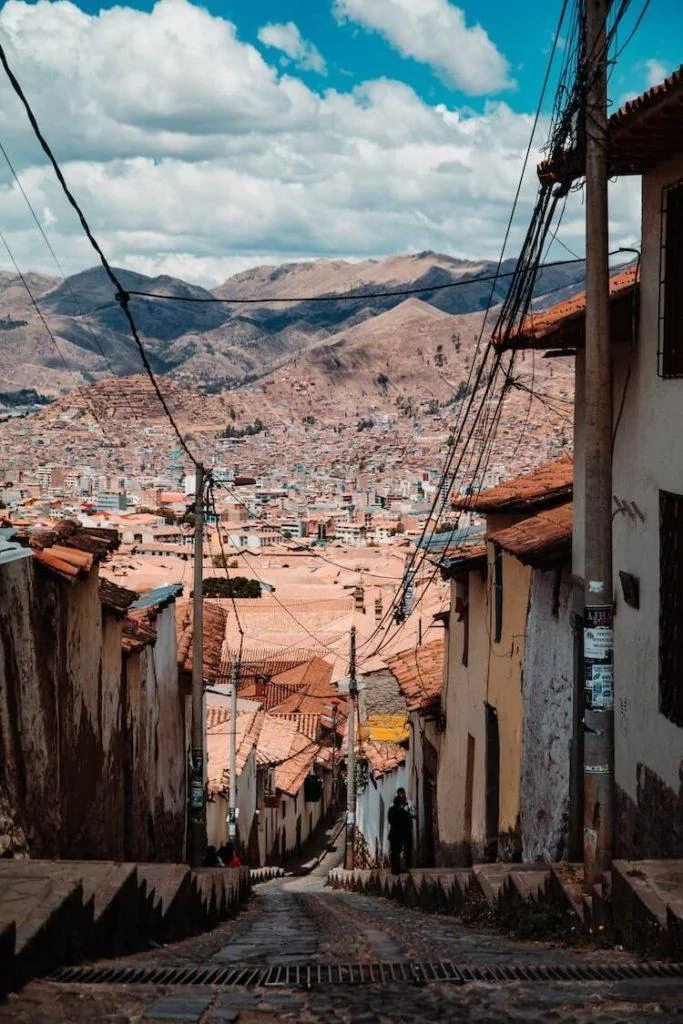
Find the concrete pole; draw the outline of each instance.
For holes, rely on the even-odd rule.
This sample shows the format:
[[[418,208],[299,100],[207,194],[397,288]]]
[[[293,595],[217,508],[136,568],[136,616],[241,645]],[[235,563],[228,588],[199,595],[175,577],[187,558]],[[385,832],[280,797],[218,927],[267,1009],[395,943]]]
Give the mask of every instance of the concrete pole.
[[[345,861],[345,869],[353,870],[355,863],[356,790],[355,765],[355,730],[356,708],[358,691],[356,676],[355,651],[356,628],[352,625],[350,639],[349,688],[348,745],[347,760],[347,807]]]
[[[191,750],[190,781],[190,859],[193,866],[200,866],[203,860],[206,844],[205,791],[204,776],[204,723],[203,719],[204,699],[203,674],[203,534],[204,512],[203,507],[204,475],[203,466],[196,464],[196,476],[194,522],[193,641]]]
[[[237,657],[233,655],[231,671],[230,704],[229,763],[230,786],[229,791],[228,837],[231,842],[235,843],[237,830],[236,826],[237,820],[237,782],[236,759],[237,735],[237,695],[239,667]]]
[[[607,63],[606,24],[610,0],[586,0],[586,50],[585,79],[587,88],[585,113],[586,131],[586,347],[585,370],[585,477],[584,724],[584,879],[586,886],[593,885],[610,865],[614,852],[614,712],[612,583],[612,389],[609,301]]]

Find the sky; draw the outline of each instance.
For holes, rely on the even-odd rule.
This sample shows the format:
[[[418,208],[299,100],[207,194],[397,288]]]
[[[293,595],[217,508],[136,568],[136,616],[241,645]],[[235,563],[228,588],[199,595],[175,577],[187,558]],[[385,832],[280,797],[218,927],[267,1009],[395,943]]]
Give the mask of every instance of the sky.
[[[141,0],[131,3],[5,0],[0,6],[0,40],[71,186],[112,263],[149,274],[167,273],[210,286],[254,265],[315,258],[359,259],[429,249],[469,258],[498,258],[558,21],[562,0],[229,0]],[[5,79],[0,107],[0,139],[65,274],[96,262]],[[652,0],[636,33],[611,71],[610,100],[614,107],[661,80],[680,64],[683,21],[680,0]],[[59,271],[0,152],[0,230],[20,267],[59,276]],[[611,244],[632,244],[639,239],[640,183],[627,178],[611,186]],[[506,254],[514,256],[528,222],[536,190],[535,172],[554,89],[549,90]],[[575,252],[583,252],[583,209],[581,192],[571,195],[557,237]],[[625,41],[644,1],[634,0],[617,43]],[[0,241],[0,267],[11,268],[10,257]],[[568,255],[557,242],[550,256]],[[558,59],[567,40],[560,32]]]

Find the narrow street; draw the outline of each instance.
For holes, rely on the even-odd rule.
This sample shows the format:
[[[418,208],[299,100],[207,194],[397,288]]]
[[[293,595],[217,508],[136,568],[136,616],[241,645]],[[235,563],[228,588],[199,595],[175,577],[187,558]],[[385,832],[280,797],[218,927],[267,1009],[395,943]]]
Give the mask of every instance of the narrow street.
[[[424,1021],[475,1021],[479,1024],[513,1021],[600,1022],[656,1022],[683,1021],[683,996],[679,979],[647,979],[597,982],[517,981],[494,983],[422,982],[418,971],[414,979],[379,983],[252,986],[248,985],[101,984],[34,982],[0,1006],[0,1022],[27,1024],[76,1024],[184,1021],[208,1024],[230,1021],[258,1024],[281,1020],[331,1024],[381,1024]],[[518,943],[492,931],[466,928],[452,919],[404,909],[382,900],[326,889],[326,873],[340,862],[341,850],[338,846],[307,876],[281,878],[258,886],[250,906],[236,919],[208,934],[112,962],[106,966],[177,968],[235,967],[280,968],[299,964],[332,965],[449,962],[459,965],[521,964],[526,965],[618,963],[629,958],[617,951],[579,951],[542,943]]]

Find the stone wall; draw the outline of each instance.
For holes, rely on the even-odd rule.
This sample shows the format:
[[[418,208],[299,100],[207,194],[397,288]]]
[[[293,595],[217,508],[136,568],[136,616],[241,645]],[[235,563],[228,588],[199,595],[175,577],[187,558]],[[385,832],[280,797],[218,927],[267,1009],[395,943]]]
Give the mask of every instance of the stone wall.
[[[7,856],[29,853],[32,858],[99,859],[183,859],[185,820],[185,755],[183,710],[177,687],[176,645],[172,606],[159,613],[157,643],[123,662],[121,617],[104,610],[99,598],[97,569],[69,584],[51,573],[30,557],[0,566],[0,853]]]

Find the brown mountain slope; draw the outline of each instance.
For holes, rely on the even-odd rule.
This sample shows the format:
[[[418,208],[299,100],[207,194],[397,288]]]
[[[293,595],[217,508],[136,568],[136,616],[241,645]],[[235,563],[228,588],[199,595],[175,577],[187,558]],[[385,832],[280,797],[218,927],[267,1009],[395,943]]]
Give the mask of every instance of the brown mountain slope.
[[[283,264],[279,266],[263,265],[235,275],[214,290],[214,294],[220,297],[254,298],[259,297],[277,298],[282,296],[303,297],[347,292],[362,288],[383,290],[408,286],[432,270],[443,269],[454,275],[477,273],[485,266],[484,261],[470,261],[432,252],[423,252],[415,255],[399,254],[385,258],[354,263],[342,260],[320,260]]]
[[[120,378],[110,378],[74,391],[50,405],[40,416],[50,419],[61,418],[76,420],[82,417],[91,418],[90,409],[94,408],[99,418],[106,422],[113,421],[126,422],[132,430],[136,423],[166,422],[165,413],[148,377],[139,375]],[[223,399],[205,395],[184,388],[167,378],[161,378],[160,383],[161,391],[172,414],[180,424],[190,425],[195,429],[209,429],[225,425],[227,418],[226,407]]]
[[[442,404],[450,400],[467,377],[476,339],[481,327],[482,313],[452,316],[416,299],[407,299],[399,306],[321,341],[289,363],[254,384],[229,393],[239,420],[251,421],[258,415],[265,420],[273,418],[313,416],[318,420],[332,422],[344,417],[395,413],[400,409],[428,407],[435,399]]]

